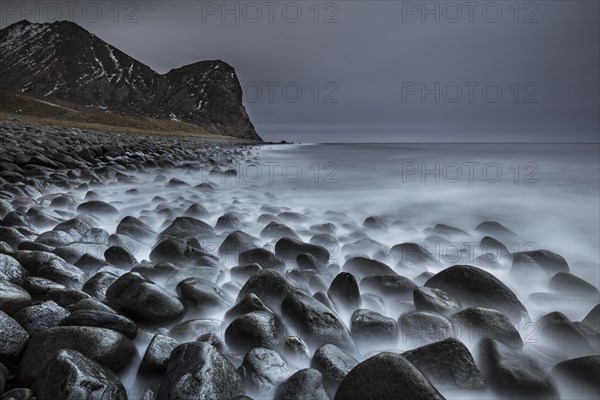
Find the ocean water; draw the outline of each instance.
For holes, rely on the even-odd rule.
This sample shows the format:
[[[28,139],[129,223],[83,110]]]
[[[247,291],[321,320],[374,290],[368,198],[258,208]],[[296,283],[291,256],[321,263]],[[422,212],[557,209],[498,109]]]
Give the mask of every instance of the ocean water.
[[[512,288],[528,310],[532,321],[552,311],[564,312],[572,321],[580,321],[600,299],[593,297],[559,295],[546,287],[550,277],[515,278],[509,272],[512,259],[505,254],[494,254],[492,267],[480,259],[487,253],[477,245],[484,235],[474,229],[484,221],[498,221],[516,234],[499,238],[512,252],[543,249],[558,253],[566,259],[572,273],[599,287],[600,199],[600,147],[595,144],[307,144],[303,145],[267,145],[249,149],[246,160],[234,166],[236,175],[210,172],[212,167],[195,170],[161,171],[169,179],[175,177],[189,183],[189,187],[170,187],[151,174],[141,174],[137,184],[118,183],[98,190],[101,197],[119,208],[121,215],[140,217],[159,232],[170,223],[170,217],[181,215],[193,203],[202,204],[210,213],[201,220],[214,226],[224,212],[237,212],[241,218],[244,232],[258,237],[268,221],[277,218],[293,229],[307,243],[315,233],[313,225],[328,223],[336,225],[336,243],[324,243],[331,255],[331,262],[341,265],[357,251],[343,246],[360,238],[369,238],[388,248],[400,243],[411,242],[420,244],[433,254],[440,263],[426,268],[433,273],[455,264],[470,264],[486,269]],[[539,358],[541,346],[547,345],[534,324],[521,324],[517,327],[525,343],[525,351]],[[363,358],[383,350],[404,351],[417,345],[400,339],[395,346],[374,344],[361,347]],[[374,246],[360,251],[393,267],[397,261]],[[494,394],[441,391],[449,398],[496,398]],[[228,232],[223,230],[217,238],[201,242],[203,249],[214,254]],[[152,245],[137,242],[131,244],[138,260],[147,259]],[[440,223],[462,230],[449,232],[443,244],[431,239],[440,233]],[[407,309],[394,305],[386,305],[384,315],[396,319]],[[134,366],[123,379],[127,387],[137,389]],[[220,255],[221,262],[228,268],[237,265],[236,257]],[[214,183],[215,191],[199,191],[193,186],[206,182]],[[123,193],[134,187],[141,192],[137,197],[126,197]],[[113,233],[118,221],[105,220],[105,228]],[[561,387],[563,398],[576,396],[572,389]],[[368,217],[374,217],[379,227],[363,226]],[[263,240],[258,244],[273,249],[276,240]],[[148,339],[139,339],[138,346],[142,356]],[[475,354],[475,341],[461,338]],[[350,315],[342,312],[340,316],[349,327]],[[413,280],[421,271],[405,274]],[[161,196],[164,200],[158,205],[153,196]],[[550,369],[551,357],[543,358]],[[222,313],[212,317],[222,318]]]

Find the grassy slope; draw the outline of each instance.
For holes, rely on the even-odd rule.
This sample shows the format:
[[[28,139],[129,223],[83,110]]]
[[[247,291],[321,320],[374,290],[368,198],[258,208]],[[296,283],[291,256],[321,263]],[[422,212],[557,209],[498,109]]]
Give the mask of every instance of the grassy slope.
[[[235,138],[224,136],[193,124],[162,119],[121,114],[103,110],[96,107],[84,106],[57,99],[47,98],[42,99],[31,96],[4,90],[0,90],[0,121],[17,121],[29,124],[40,125],[49,125],[114,132],[170,135],[199,136],[228,140],[241,140]]]

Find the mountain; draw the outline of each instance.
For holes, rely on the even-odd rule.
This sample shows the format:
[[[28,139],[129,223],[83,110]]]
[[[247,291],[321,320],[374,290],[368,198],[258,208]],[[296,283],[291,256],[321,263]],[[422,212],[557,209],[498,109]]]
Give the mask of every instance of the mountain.
[[[172,70],[165,74],[160,74],[107,43],[75,23],[64,21],[40,24],[21,21],[0,30],[0,88],[43,98],[56,98],[79,104],[94,106],[114,112],[172,119],[195,124],[215,133],[242,138],[260,140],[242,104],[242,89],[234,69],[224,61],[203,61]]]

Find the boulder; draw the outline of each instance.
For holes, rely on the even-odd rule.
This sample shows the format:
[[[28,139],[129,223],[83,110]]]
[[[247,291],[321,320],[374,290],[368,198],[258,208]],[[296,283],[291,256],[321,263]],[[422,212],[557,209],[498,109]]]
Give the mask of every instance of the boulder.
[[[125,310],[129,314],[133,317],[141,320],[156,323],[162,323],[171,322],[180,318],[184,312],[184,307],[177,297],[174,296],[153,282],[135,273],[126,273],[119,278],[107,289],[106,296],[109,301]]]
[[[201,342],[193,342],[179,345],[173,350],[169,359],[168,366],[157,393],[157,399],[175,399],[198,400],[204,399],[227,400],[243,394],[243,388],[242,381],[235,368],[219,351],[209,344]]]
[[[315,369],[307,368],[308,369],[303,369],[295,373],[291,376],[277,388],[275,395],[274,400],[329,400],[329,397],[325,389],[322,374]]]
[[[459,300],[463,306],[470,306],[490,308],[495,309],[503,313],[513,322],[518,322],[529,319],[525,308],[513,291],[491,274],[479,268],[466,265],[456,265],[443,270],[432,277],[425,283],[425,287],[440,289]]]
[[[519,349],[523,349],[523,342],[517,330],[508,318],[498,311],[491,309],[476,307],[470,307],[451,316],[451,320],[463,335],[468,335],[469,338],[474,338],[477,340],[483,338],[489,338],[494,339],[512,348]]]
[[[457,339],[450,338],[420,347],[406,352],[401,355],[421,371],[437,388],[483,389],[485,385],[483,378],[471,354],[465,345]]]
[[[343,349],[351,352],[355,352],[355,346],[347,328],[337,314],[317,300],[304,293],[296,292],[298,293],[291,293],[284,298],[281,307],[283,317],[291,322],[298,331],[303,339],[305,339],[310,346],[319,347],[328,343],[334,344]]]
[[[538,361],[520,350],[512,348],[492,339],[487,338],[480,342],[480,366],[485,380],[493,390],[503,396],[518,398],[542,398],[547,399],[558,398],[558,394],[553,381]]]
[[[358,399],[371,399],[392,400],[404,398],[414,400],[440,400],[445,399],[423,374],[414,366],[403,357],[397,354],[383,352],[360,363],[350,371],[342,381],[335,395],[335,400]]]
[[[253,311],[235,319],[230,323],[225,332],[225,339],[228,346],[235,351],[242,353],[246,353],[256,347],[261,347],[276,350],[282,349],[287,335],[287,331],[285,327],[278,317],[269,312],[263,311]]]
[[[68,349],[75,350],[87,357],[117,372],[124,368],[128,364],[135,353],[135,345],[122,334],[112,330],[92,327],[61,326],[48,329],[32,336],[20,362],[18,379],[20,383],[29,386],[35,382],[36,386],[43,382],[49,364],[54,360],[61,349]]]
[[[59,350],[51,362],[40,386],[37,399],[42,400],[71,399],[106,400],[127,400],[127,394],[124,387],[115,373],[104,366],[86,357],[77,351],[68,349]]]

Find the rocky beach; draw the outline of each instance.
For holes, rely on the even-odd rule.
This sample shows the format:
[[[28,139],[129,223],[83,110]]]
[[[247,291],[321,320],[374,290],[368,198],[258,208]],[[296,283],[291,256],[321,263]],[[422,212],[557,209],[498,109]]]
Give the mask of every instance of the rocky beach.
[[[444,223],[450,217],[439,208],[410,214],[403,205],[387,206],[395,199],[379,181],[374,193],[366,182],[361,198],[380,214],[360,204],[356,179],[347,181],[343,162],[335,175],[327,164],[316,167],[324,174],[315,180],[312,158],[299,165],[304,181],[287,168],[284,181],[268,174],[259,178],[258,169],[290,158],[290,148],[234,139],[122,134],[7,122],[0,124],[0,390],[3,399],[335,399],[404,399],[597,398],[600,366],[597,247],[576,259],[568,249],[516,248],[512,244],[532,243],[526,227],[480,217],[474,225],[456,226]],[[473,243],[470,253],[448,244]],[[424,202],[410,186],[405,187],[414,202]],[[318,159],[318,148],[312,148],[308,154]],[[455,253],[434,251],[444,245]]]

